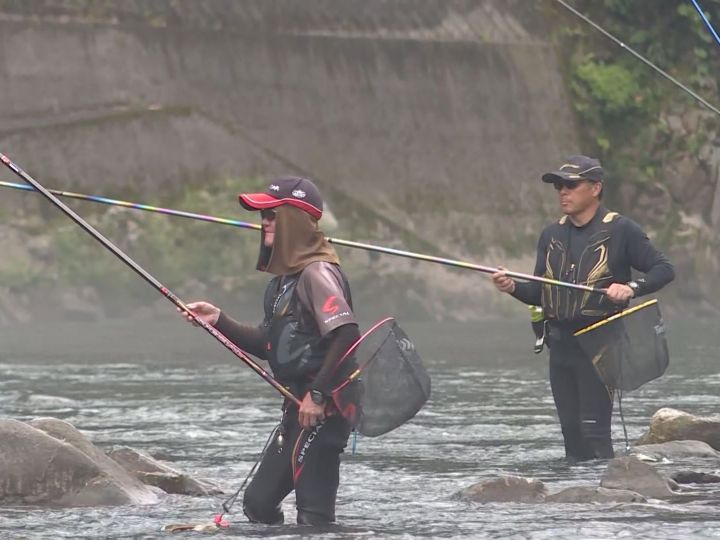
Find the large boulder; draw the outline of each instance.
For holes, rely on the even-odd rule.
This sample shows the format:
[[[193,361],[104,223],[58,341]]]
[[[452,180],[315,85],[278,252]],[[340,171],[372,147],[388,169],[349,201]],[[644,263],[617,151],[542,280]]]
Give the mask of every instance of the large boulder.
[[[644,463],[634,456],[625,456],[611,460],[599,486],[610,489],[633,491],[650,498],[665,499],[671,498],[676,496],[672,489],[676,484],[667,478],[649,464]]]
[[[538,480],[515,476],[502,476],[502,477],[477,483],[456,493],[455,497],[481,503],[502,502],[540,503],[544,501],[547,491],[542,481]]]
[[[156,491],[141,483],[91,444],[81,433],[68,423],[57,419],[45,418],[26,423],[10,419],[0,419],[0,504],[51,504],[55,506],[90,506],[136,504],[152,504],[158,500]]]
[[[634,503],[647,502],[646,497],[634,491],[622,489],[610,489],[603,487],[581,486],[577,487],[571,487],[550,495],[545,498],[545,502],[550,503],[578,503],[582,504],[595,503]]]
[[[208,481],[193,478],[162,463],[150,456],[128,447],[122,446],[107,452],[108,456],[120,465],[130,474],[145,484],[151,485],[159,488],[167,493],[197,496],[204,496],[222,494],[222,490]]]
[[[673,441],[655,444],[636,445],[631,451],[631,454],[643,461],[659,461],[664,459],[672,461],[680,459],[695,458],[712,458],[716,459],[720,458],[720,453],[705,442],[694,440],[684,440],[680,441]]]
[[[696,416],[685,412],[670,408],[661,408],[653,416],[650,422],[649,431],[637,441],[637,445],[642,445],[681,440],[685,441],[689,440],[704,441],[715,449],[720,451],[720,415],[705,417]]]

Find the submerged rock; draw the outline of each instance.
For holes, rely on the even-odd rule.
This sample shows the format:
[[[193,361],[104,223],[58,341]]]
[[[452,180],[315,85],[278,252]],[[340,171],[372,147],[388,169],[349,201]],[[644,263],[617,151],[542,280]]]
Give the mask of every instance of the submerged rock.
[[[579,503],[583,504],[592,503],[634,503],[647,502],[646,497],[634,491],[623,489],[610,489],[603,487],[580,486],[568,488],[556,493],[548,495],[545,499],[545,502],[552,503]]]
[[[633,456],[625,456],[611,460],[600,484],[604,488],[616,490],[623,490],[634,491],[646,497],[665,499],[676,496],[672,489],[674,482],[666,477],[650,465]]]
[[[158,501],[157,492],[131,476],[115,462],[106,456],[69,423],[54,418],[45,418],[26,423],[10,419],[0,420],[0,504],[50,504],[60,506],[91,506],[137,504],[151,504]]]
[[[151,485],[159,488],[167,493],[197,496],[204,496],[222,494],[222,490],[210,482],[193,478],[162,463],[150,456],[128,447],[122,446],[107,452],[108,456],[120,465],[130,474],[145,484]]]
[[[650,422],[649,431],[638,440],[637,445],[643,445],[673,441],[702,441],[720,451],[720,416],[701,417],[671,408],[661,408],[653,416]]]
[[[690,484],[692,483],[699,484],[720,483],[720,476],[716,474],[692,471],[677,471],[671,475],[672,479],[679,484]]]
[[[502,476],[502,477],[477,483],[457,493],[454,497],[483,503],[500,502],[543,503],[547,492],[546,486],[540,480],[514,476]]]
[[[720,458],[720,453],[705,442],[694,440],[683,440],[654,444],[648,444],[635,446],[630,453],[644,461],[659,461],[663,459],[674,460],[688,458]]]

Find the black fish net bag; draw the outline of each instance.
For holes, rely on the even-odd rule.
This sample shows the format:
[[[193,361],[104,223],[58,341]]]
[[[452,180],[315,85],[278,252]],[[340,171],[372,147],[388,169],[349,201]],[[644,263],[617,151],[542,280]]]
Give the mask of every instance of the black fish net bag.
[[[593,364],[601,379],[610,388],[628,391],[637,389],[644,384],[662,375],[668,367],[669,355],[665,327],[657,300],[650,300],[621,312],[574,333],[581,347],[592,360]]]
[[[339,412],[350,421],[359,433],[372,437],[384,434],[400,426],[415,416],[430,396],[431,380],[413,343],[393,318],[387,318],[377,323],[358,340],[338,363],[333,378],[335,382],[332,399]]]

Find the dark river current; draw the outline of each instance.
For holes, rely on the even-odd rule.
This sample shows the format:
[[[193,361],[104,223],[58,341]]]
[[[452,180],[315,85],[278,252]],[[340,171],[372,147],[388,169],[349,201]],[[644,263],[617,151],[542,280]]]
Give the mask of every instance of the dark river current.
[[[324,530],[295,526],[294,497],[285,501],[286,525],[260,526],[247,523],[238,503],[229,517],[232,526],[216,535],[224,537],[425,538],[691,538],[720,537],[720,494],[712,490],[690,503],[604,504],[478,504],[454,500],[451,496],[464,487],[505,473],[540,478],[552,492],[570,486],[597,485],[607,463],[569,466],[563,461],[563,446],[547,378],[547,355],[533,355],[529,321],[510,320],[461,325],[401,324],[416,343],[433,378],[433,398],[411,423],[376,439],[360,437],[344,456],[337,510],[338,525]],[[207,334],[179,320],[169,318],[153,322],[64,323],[0,328],[0,416],[24,420],[47,415],[68,420],[99,446],[126,445],[149,453],[185,472],[214,481],[231,493],[241,484],[279,417],[280,396]],[[0,507],[0,538],[153,538],[171,535],[159,531],[167,523],[210,521],[223,498],[164,497],[158,505],[70,509]],[[719,321],[668,321],[672,365],[663,377],[624,397],[623,408],[631,442],[643,433],[653,412],[665,405],[702,415],[717,413],[720,405],[720,350]],[[682,463],[683,468],[713,472],[720,463],[697,460]],[[617,455],[624,453],[623,429],[616,413],[613,431]],[[181,533],[196,538],[201,533]]]

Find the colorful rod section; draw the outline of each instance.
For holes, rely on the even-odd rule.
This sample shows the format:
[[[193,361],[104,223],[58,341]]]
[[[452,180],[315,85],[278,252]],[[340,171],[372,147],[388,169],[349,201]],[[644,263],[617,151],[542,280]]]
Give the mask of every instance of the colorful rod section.
[[[257,230],[261,229],[260,225],[247,222],[176,210],[120,200],[99,196],[52,189],[47,189],[47,191],[56,196],[100,203],[108,205],[117,206],[156,213],[216,223]],[[35,192],[36,190],[30,185],[0,181],[0,187],[6,187],[21,190]]]
[[[97,196],[57,190],[46,190],[54,195],[150,212],[227,225],[260,231],[262,227],[257,224],[231,219],[159,207]],[[407,258],[492,274],[498,272],[499,268],[480,265],[468,262],[368,244],[328,237],[328,241],[337,245]],[[505,270],[506,275],[523,280],[541,282],[541,283],[601,294],[605,294],[605,289],[600,289],[580,284],[576,284],[513,271]],[[0,181],[0,186],[28,191],[36,191],[32,186],[28,185]]]
[[[37,191],[64,213],[72,220],[134,271],[138,275],[164,296],[179,309],[191,315],[194,321],[222,344],[284,396],[299,405],[299,400],[286,388],[276,380],[269,373],[253,360],[241,349],[215,328],[198,317],[189,309],[185,303],[120,249],[76,213],[59,200],[54,193],[46,189],[38,182],[3,154],[0,152],[0,161],[32,187],[32,191]]]

